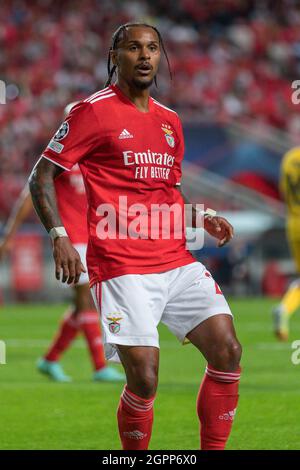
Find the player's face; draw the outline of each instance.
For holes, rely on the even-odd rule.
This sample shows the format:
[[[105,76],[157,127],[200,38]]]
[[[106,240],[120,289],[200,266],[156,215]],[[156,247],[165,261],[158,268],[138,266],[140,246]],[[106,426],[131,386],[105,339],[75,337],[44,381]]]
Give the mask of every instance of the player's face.
[[[146,89],[150,87],[157,73],[161,54],[158,35],[152,28],[146,27],[132,27],[128,29],[124,39],[119,44],[117,51],[113,52],[112,55],[113,63],[117,65],[118,71],[118,78],[125,80],[128,84],[132,84],[139,89]]]

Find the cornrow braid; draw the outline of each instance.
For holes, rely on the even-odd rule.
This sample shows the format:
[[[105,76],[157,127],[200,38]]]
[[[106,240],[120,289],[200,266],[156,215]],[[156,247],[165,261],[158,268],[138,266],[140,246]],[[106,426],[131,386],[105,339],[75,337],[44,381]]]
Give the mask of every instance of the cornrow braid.
[[[172,73],[167,53],[160,33],[157,28],[153,26],[146,23],[127,23],[122,25],[113,33],[111,46],[109,50],[107,64],[108,77],[106,82],[105,87],[109,86],[116,71],[117,67],[116,65],[111,66],[111,51],[116,50],[119,43],[123,38],[127,28],[132,27],[148,27],[153,29],[157,34],[159,39],[159,43],[161,46],[167,61],[170,78],[172,81]],[[157,88],[157,80],[154,76],[154,81]]]

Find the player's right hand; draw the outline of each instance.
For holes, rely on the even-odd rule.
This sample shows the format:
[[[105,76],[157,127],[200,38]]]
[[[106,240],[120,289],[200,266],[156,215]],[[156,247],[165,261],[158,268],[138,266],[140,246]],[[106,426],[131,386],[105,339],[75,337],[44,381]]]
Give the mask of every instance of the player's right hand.
[[[53,245],[53,255],[55,263],[55,275],[57,280],[61,280],[64,284],[67,280],[67,284],[78,283],[81,273],[87,272],[82,263],[79,255],[71,243],[68,237],[59,237],[54,240]],[[61,270],[62,272],[62,279],[61,276]]]

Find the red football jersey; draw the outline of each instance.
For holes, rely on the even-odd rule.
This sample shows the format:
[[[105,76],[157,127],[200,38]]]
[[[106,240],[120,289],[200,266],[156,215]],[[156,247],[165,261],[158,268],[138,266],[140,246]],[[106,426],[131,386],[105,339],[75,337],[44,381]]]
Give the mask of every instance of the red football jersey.
[[[72,243],[88,244],[87,212],[87,200],[85,192],[84,182],[82,176],[79,166],[76,163],[70,171],[65,171],[55,179],[55,185],[58,208],[62,221]]]
[[[196,261],[185,247],[185,228],[183,223],[178,237],[178,223],[175,231],[175,219],[183,218],[183,198],[175,186],[180,184],[181,172],[181,164],[184,152],[184,142],[181,124],[177,114],[153,99],[149,97],[149,111],[145,113],[140,111],[121,91],[115,84],[94,94],[74,107],[42,155],[65,169],[70,170],[74,164],[79,163],[85,184],[88,204],[88,216],[89,238],[87,257],[87,262],[91,284],[125,274],[140,274],[161,272],[185,265]],[[174,204],[181,209],[181,215],[174,216],[170,223],[170,235],[165,236],[166,232],[158,207],[169,207]]]

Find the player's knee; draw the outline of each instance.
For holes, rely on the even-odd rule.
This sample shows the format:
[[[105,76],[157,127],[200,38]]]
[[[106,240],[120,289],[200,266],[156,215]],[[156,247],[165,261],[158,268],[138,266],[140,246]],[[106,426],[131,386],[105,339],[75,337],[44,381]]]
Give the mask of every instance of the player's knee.
[[[230,361],[230,362],[232,365],[233,370],[237,369],[239,366],[242,354],[242,347],[240,343],[235,339],[231,344],[229,351]]]
[[[222,345],[216,350],[216,354],[211,362],[211,365],[218,370],[227,371],[232,371],[236,370],[239,366],[241,358],[242,353],[242,349],[241,345],[236,338],[230,338]]]
[[[139,384],[139,394],[142,398],[149,399],[153,397],[156,393],[157,387],[157,382],[154,377],[153,379],[150,377],[145,377]]]
[[[143,398],[147,399],[152,398],[155,394],[157,389],[158,379],[157,372],[155,368],[142,366],[143,367],[134,367],[131,371],[130,375],[131,377],[131,381],[134,382],[133,386],[136,391],[137,395]]]

